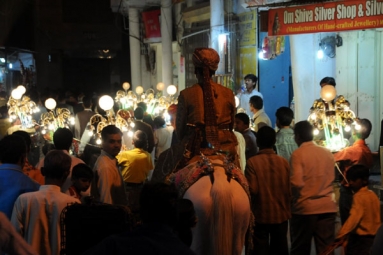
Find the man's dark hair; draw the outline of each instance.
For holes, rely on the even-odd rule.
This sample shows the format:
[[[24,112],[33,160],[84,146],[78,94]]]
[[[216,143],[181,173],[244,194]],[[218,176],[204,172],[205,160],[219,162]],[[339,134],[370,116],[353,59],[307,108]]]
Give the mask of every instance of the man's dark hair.
[[[250,120],[249,116],[245,113],[237,113],[235,116],[235,118],[241,120],[245,125],[249,125],[250,124]]]
[[[137,107],[141,107],[144,111],[145,113],[147,109],[147,104],[144,102],[139,102],[138,104],[137,102]]]
[[[72,170],[72,177],[76,179],[83,178],[85,178],[91,180],[93,179],[94,174],[91,168],[87,165],[83,163],[78,163],[80,164],[75,165]]]
[[[335,87],[336,85],[335,79],[332,77],[324,77],[320,82],[321,87],[323,84],[331,85]]]
[[[297,123],[296,123],[294,127],[294,134],[297,135],[298,135],[302,142],[312,141],[313,139],[313,126],[307,121],[301,121]]]
[[[134,115],[135,119],[140,120],[142,120],[144,117],[144,109],[138,106],[134,111]]]
[[[249,102],[255,109],[259,110],[263,108],[263,99],[259,96],[252,96],[251,98],[250,96]]]
[[[177,210],[176,203],[178,195],[177,191],[174,185],[168,185],[164,183],[146,183],[143,188],[140,197],[140,207],[141,217],[144,223],[161,223],[166,224],[174,228],[177,220]]]
[[[205,75],[203,73],[203,68],[201,67],[195,67],[195,72],[193,73],[198,74],[201,76]],[[216,71],[209,69],[209,75],[210,77],[214,75],[215,75]]]
[[[249,79],[250,79],[255,83],[254,87],[254,89],[257,83],[258,79],[258,77],[256,75],[252,74],[247,74],[244,78],[244,80]]]
[[[276,133],[274,129],[268,126],[262,126],[258,131],[256,136],[257,140],[257,143],[260,148],[272,148],[274,145],[276,141]]]
[[[133,138],[134,145],[136,148],[145,149],[148,147],[148,141],[147,134],[144,132],[140,130],[138,130],[134,133]]]
[[[1,163],[17,164],[21,158],[26,156],[27,150],[25,141],[21,136],[15,135],[8,135],[10,136],[5,136],[0,142],[0,159]]]
[[[68,152],[70,147],[71,147],[73,140],[73,134],[69,129],[65,128],[59,128],[54,132],[53,137],[53,141],[56,149],[59,150],[68,150]]]
[[[42,173],[46,178],[50,178],[58,180],[62,180],[65,176],[69,174],[70,169],[71,165],[71,157],[67,154],[61,150],[52,150],[47,153],[47,154],[44,159],[44,167],[42,167]]]
[[[109,125],[105,127],[104,127],[101,132],[101,136],[104,141],[106,140],[108,135],[117,134],[123,135],[122,134],[121,130],[114,125]]]
[[[277,109],[276,114],[275,113],[277,119],[278,119],[280,125],[285,126],[289,126],[294,118],[294,112],[288,107],[279,107],[281,108]]]
[[[163,127],[166,123],[163,117],[162,116],[158,116],[156,117],[155,117],[153,121],[154,125],[156,128]]]
[[[368,119],[364,118],[365,119],[360,119],[356,122],[361,126],[359,133],[360,133],[360,138],[362,139],[366,139],[368,138],[370,134],[372,129],[372,125],[370,121]]]
[[[20,130],[18,130],[14,132],[13,131],[12,135],[16,135],[21,137],[24,139],[26,146],[27,150],[27,154],[30,150],[30,149],[32,141],[30,136],[27,132]]]
[[[363,165],[354,165],[350,167],[347,172],[347,179],[350,180],[354,181],[358,179],[362,179],[363,180],[368,181],[369,177],[369,168]]]
[[[88,95],[87,95],[83,97],[82,100],[82,101],[84,108],[90,108],[92,104],[92,97]]]

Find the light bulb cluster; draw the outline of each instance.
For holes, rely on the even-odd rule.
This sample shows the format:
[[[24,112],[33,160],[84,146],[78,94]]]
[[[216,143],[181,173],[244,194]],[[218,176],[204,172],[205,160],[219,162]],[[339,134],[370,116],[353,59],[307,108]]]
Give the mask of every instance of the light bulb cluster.
[[[127,82],[123,84],[123,90],[117,91],[116,95],[115,100],[119,105],[119,109],[135,109],[138,103],[142,102],[146,103],[148,112],[154,115],[159,115],[165,111],[171,104],[177,104],[177,98],[174,96],[177,92],[177,87],[174,85],[169,85],[166,89],[168,96],[164,96],[162,91],[165,89],[165,83],[160,82],[156,85],[157,93],[152,89],[144,90],[142,86],[136,86],[136,93],[132,91],[128,91],[131,85]]]
[[[322,88],[321,95],[322,99],[315,100],[310,110],[310,114],[308,120],[314,127],[313,131],[314,139],[318,144],[326,147],[332,151],[338,151],[348,145],[348,141],[344,137],[344,132],[351,132],[351,125],[355,125],[355,129],[357,129],[356,118],[355,113],[350,108],[350,104],[342,95],[335,98],[336,92],[334,86],[325,86]]]
[[[128,82],[124,82],[122,85],[123,90],[118,90],[116,94],[115,101],[109,95],[102,96],[99,101],[99,104],[102,109],[106,111],[106,116],[96,114],[91,117],[87,129],[88,135],[93,137],[97,145],[101,144],[101,132],[104,127],[108,125],[114,125],[119,128],[122,132],[126,133],[129,137],[133,137],[134,119],[134,110],[137,106],[138,103],[143,102],[147,104],[147,112],[155,116],[161,115],[165,117],[167,108],[172,104],[177,104],[177,99],[175,95],[177,92],[177,87],[173,85],[169,85],[166,90],[168,96],[164,96],[162,92],[165,88],[165,83],[159,82],[156,87],[158,91],[156,92],[152,89],[144,90],[142,86],[137,86],[134,92],[129,90],[131,86]],[[117,103],[120,108],[115,114],[113,109],[114,101]]]
[[[40,124],[41,132],[43,135],[55,132],[58,128],[69,128],[75,124],[75,120],[68,109],[66,108],[56,108],[57,103],[56,102],[53,98],[48,98],[45,102],[45,106],[49,111],[41,115],[41,121],[40,119],[41,125]],[[50,140],[50,137],[46,138]]]
[[[10,122],[14,122],[18,119],[20,120],[21,128],[24,129],[28,129],[34,127],[35,123],[31,115],[40,111],[35,102],[31,101],[29,97],[24,95],[26,91],[25,86],[19,85],[16,89],[12,90],[11,95],[9,99],[7,104],[9,108],[8,110],[9,120]]]

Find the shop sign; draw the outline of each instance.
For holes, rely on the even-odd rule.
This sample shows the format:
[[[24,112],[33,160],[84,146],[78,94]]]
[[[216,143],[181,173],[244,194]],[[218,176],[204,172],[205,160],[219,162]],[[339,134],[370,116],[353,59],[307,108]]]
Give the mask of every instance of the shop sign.
[[[269,9],[268,30],[268,35],[285,35],[311,33],[322,32],[329,32],[351,30],[359,30],[373,28],[383,27],[383,0],[361,0],[357,1],[340,1],[317,4],[297,6],[285,8],[273,9]]]
[[[255,10],[251,10],[253,11],[243,13],[238,15],[240,20],[239,24],[240,32],[240,37],[241,37],[239,42],[241,46],[245,46],[256,45],[256,19],[257,15]]]
[[[145,38],[159,38],[161,37],[160,18],[160,10],[158,9],[159,10],[148,11],[142,12],[142,18],[145,25]]]

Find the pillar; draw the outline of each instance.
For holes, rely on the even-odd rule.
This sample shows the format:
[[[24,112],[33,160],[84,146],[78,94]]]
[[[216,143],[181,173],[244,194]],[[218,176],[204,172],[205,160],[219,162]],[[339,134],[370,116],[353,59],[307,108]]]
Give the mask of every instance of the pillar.
[[[133,92],[137,86],[141,86],[141,58],[140,41],[136,38],[140,38],[139,27],[139,13],[138,9],[133,8],[129,6],[129,31],[130,53],[131,75],[131,83]]]
[[[218,74],[224,74],[225,72],[225,64],[224,59],[225,61],[224,49],[221,47],[220,49],[219,39],[219,35],[223,33],[224,31],[224,1],[222,0],[210,0],[210,13],[211,17],[210,22],[210,47],[216,50],[220,56],[221,61],[220,62],[218,68],[216,72]]]
[[[173,84],[173,79],[172,56],[172,8],[171,10],[172,4],[172,0],[161,0],[161,28],[162,50],[162,81],[166,87],[171,84]]]

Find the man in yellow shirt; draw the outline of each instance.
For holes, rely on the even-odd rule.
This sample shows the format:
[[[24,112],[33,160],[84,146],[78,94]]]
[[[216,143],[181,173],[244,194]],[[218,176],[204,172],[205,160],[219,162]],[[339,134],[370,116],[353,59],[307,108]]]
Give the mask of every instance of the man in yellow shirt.
[[[147,148],[148,139],[146,133],[138,129],[134,134],[133,139],[133,144],[135,148],[131,150],[127,151],[123,151],[119,153],[116,157],[121,168],[122,177],[125,184],[126,194],[128,200],[128,204],[133,212],[139,210],[139,195],[141,191],[143,184],[147,178],[149,171],[153,169],[153,165],[151,155],[143,148]]]

